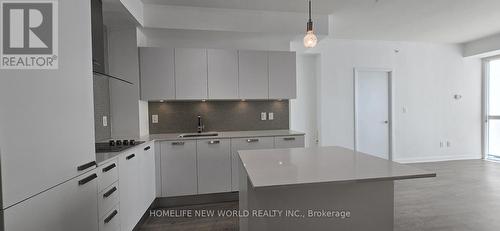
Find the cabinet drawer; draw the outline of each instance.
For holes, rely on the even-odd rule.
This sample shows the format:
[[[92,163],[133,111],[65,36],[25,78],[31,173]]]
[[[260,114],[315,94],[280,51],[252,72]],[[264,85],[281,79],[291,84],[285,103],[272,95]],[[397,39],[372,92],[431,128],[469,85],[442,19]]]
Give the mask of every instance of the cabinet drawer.
[[[304,136],[285,136],[281,137],[275,137],[275,148],[279,149],[282,148],[299,148],[304,147]]]
[[[115,206],[118,204],[119,200],[119,189],[118,182],[115,182],[115,183],[111,185],[98,194],[99,217],[102,218]]]
[[[114,207],[107,213],[101,218],[99,220],[99,231],[119,231],[120,229],[120,215],[119,206],[117,205]]]
[[[104,164],[98,168],[98,173],[100,177],[98,179],[98,188],[99,192],[101,192],[112,184],[118,180],[118,160],[116,159],[117,160],[110,161]]]
[[[247,150],[266,149],[270,149],[274,148],[274,137],[253,137],[251,138],[243,138],[231,139],[231,160],[232,164],[231,171],[232,191],[239,191],[239,163],[238,150]]]

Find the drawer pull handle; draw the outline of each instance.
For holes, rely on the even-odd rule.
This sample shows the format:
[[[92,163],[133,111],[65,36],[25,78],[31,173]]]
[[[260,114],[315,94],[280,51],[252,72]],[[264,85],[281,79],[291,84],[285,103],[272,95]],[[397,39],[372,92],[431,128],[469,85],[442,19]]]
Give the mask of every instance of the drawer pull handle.
[[[220,141],[218,140],[213,140],[208,142],[210,144],[220,144]]]
[[[172,145],[183,145],[186,143],[184,142],[172,142]]]
[[[109,223],[118,213],[117,209],[116,211],[115,209],[108,217],[104,219],[104,223]]]
[[[102,172],[106,173],[107,172],[116,167],[116,164],[114,163],[110,165],[104,168],[103,168]]]
[[[117,189],[118,188],[114,187],[108,191],[107,192],[103,194],[103,198],[106,198],[112,195]]]
[[[135,154],[132,154],[128,156],[127,155],[126,160],[129,160],[135,157]]]
[[[144,147],[144,151],[147,151],[151,149],[150,145],[149,147],[148,145],[145,149]]]
[[[90,176],[83,179],[79,181],[78,182],[79,185],[83,185],[97,178],[97,174],[93,173],[95,174],[90,175]]]
[[[282,138],[286,141],[293,141],[297,139],[294,137],[285,137],[287,138]]]
[[[95,161],[91,161],[91,162],[85,164],[77,167],[78,172],[79,171],[82,171],[94,166],[98,165],[97,164]]]
[[[248,143],[259,142],[259,139],[247,139],[247,141]]]

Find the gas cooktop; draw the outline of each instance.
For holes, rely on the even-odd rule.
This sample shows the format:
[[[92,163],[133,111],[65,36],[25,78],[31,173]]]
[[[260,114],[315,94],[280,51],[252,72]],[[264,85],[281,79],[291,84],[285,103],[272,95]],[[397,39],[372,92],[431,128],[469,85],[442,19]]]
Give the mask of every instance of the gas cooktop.
[[[111,140],[107,142],[96,143],[95,146],[96,153],[120,152],[128,149],[138,145],[144,143],[144,141],[139,141],[124,139],[126,140]]]

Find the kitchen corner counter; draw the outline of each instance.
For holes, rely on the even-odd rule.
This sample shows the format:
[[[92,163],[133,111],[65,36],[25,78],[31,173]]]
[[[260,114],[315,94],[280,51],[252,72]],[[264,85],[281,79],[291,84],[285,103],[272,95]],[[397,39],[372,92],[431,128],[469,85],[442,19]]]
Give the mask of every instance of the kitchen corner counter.
[[[362,153],[339,147],[320,147],[316,148],[277,149],[271,150],[257,150],[239,151],[239,155],[247,173],[252,185],[254,188],[318,183],[337,183],[399,180],[415,178],[436,177],[435,173],[422,170]]]
[[[262,130],[258,131],[234,131],[218,132],[219,134],[218,136],[196,137],[192,137],[182,138],[178,137],[183,133],[152,134],[147,136],[141,137],[141,140],[148,141],[164,141],[187,140],[192,140],[215,139],[239,138],[262,137],[285,136],[300,136],[305,135],[305,133],[291,130]]]

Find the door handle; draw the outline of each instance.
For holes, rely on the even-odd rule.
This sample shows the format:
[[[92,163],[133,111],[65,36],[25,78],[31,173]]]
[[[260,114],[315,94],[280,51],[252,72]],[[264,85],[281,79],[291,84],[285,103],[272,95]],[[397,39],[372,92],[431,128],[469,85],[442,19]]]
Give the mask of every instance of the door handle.
[[[78,172],[79,171],[82,171],[94,166],[95,166],[98,164],[94,161],[92,161],[90,162],[77,167]]]
[[[128,156],[127,155],[126,160],[129,160],[135,157],[135,154],[132,154]]]
[[[388,124],[390,122],[386,120],[387,121],[382,122],[385,124]]]
[[[118,213],[117,209],[116,211],[115,209],[108,217],[104,219],[104,223],[109,223]]]
[[[285,141],[293,141],[297,138],[293,137],[287,137],[283,138]]]
[[[208,142],[210,144],[218,144],[221,142],[218,140],[213,140]]]
[[[150,150],[151,147],[149,146],[148,145],[145,149],[144,147],[144,151],[146,151]]]
[[[90,176],[83,179],[79,181],[78,182],[78,183],[80,186],[85,184],[95,179],[96,177],[97,179],[97,174],[93,173],[95,174],[90,175]]]
[[[102,171],[105,173],[116,167],[116,164],[114,163],[104,168],[103,169]]]
[[[107,192],[103,194],[103,198],[106,198],[113,194],[117,189],[118,188],[114,187],[108,191]]]
[[[172,145],[183,145],[186,143],[184,142],[172,142]]]
[[[248,143],[259,142],[259,139],[247,139],[247,141]]]

